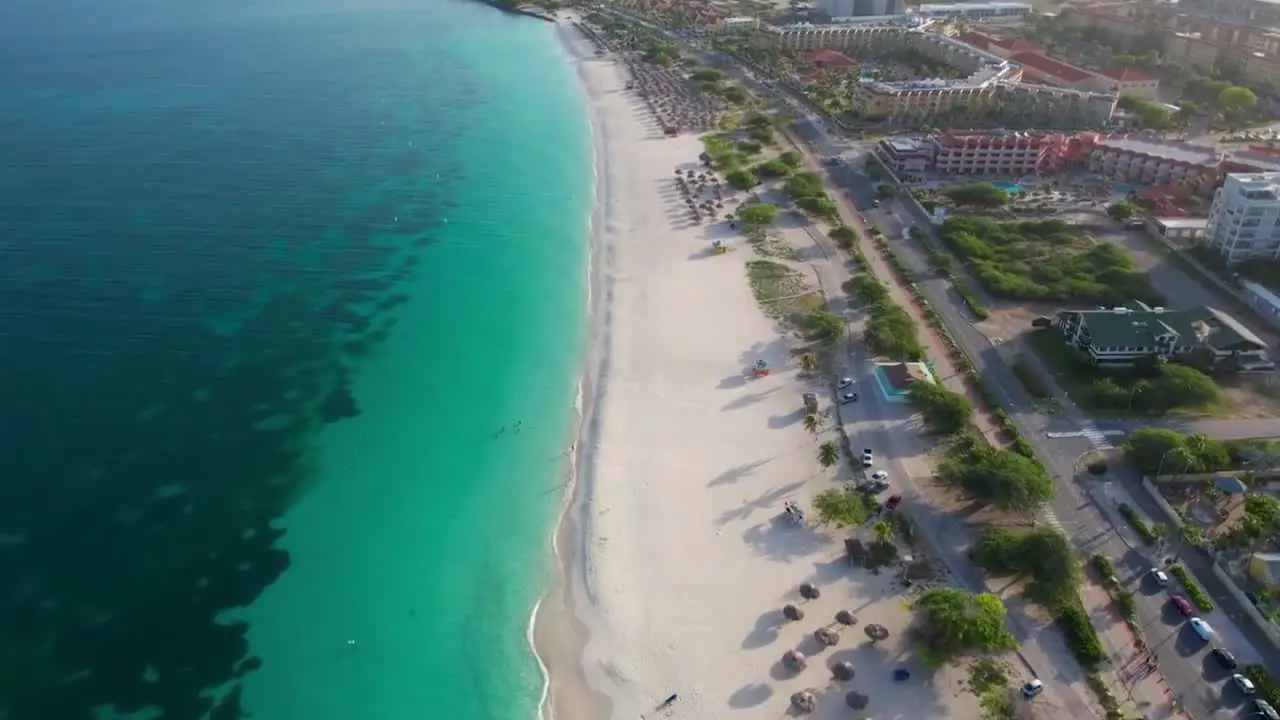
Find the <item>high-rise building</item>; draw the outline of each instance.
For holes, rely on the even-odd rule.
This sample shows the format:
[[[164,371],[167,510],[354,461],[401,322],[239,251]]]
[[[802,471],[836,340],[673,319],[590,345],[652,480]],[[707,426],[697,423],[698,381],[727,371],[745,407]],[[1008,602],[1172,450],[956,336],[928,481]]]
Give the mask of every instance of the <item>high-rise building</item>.
[[[1205,234],[1206,241],[1230,263],[1252,260],[1280,261],[1280,172],[1228,174],[1222,186],[1217,190],[1210,209]]]

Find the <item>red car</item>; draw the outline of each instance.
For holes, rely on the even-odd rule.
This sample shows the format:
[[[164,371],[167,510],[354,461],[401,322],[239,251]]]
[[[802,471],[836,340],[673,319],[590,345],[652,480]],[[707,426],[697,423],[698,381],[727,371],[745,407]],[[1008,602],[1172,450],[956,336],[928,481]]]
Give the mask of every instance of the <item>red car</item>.
[[[1186,598],[1179,595],[1170,595],[1170,601],[1179,611],[1182,615],[1189,618],[1195,616],[1195,610]]]

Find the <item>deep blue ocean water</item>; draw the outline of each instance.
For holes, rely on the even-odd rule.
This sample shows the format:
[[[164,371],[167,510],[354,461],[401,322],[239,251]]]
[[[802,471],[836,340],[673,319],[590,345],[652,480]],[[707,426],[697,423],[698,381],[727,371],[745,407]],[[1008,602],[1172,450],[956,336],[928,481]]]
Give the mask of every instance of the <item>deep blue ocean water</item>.
[[[549,566],[548,526],[557,501],[582,335],[586,220],[590,201],[589,140],[577,88],[550,25],[451,0],[237,0],[193,6],[135,0],[0,3],[0,588],[0,715],[17,720],[135,717],[282,720],[532,717],[542,682],[523,633]]]

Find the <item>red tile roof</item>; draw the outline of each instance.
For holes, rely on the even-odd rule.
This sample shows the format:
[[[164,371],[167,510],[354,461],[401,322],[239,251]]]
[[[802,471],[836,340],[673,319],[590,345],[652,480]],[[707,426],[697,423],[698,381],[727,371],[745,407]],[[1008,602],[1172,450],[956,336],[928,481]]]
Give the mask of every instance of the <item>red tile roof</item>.
[[[1099,74],[1103,75],[1121,82],[1144,82],[1153,80],[1154,78],[1136,69],[1123,67],[1114,67],[1100,70]]]
[[[1012,55],[1009,59],[1036,71],[1070,83],[1075,83],[1090,77],[1090,74],[1074,66],[1031,52],[1022,52]]]
[[[994,44],[998,44],[996,38],[982,33],[970,31],[965,31],[956,35],[955,39],[978,48],[985,50]]]
[[[802,58],[803,61],[811,63],[818,63],[832,67],[854,67],[857,63],[847,56],[837,51],[827,49],[805,54]]]

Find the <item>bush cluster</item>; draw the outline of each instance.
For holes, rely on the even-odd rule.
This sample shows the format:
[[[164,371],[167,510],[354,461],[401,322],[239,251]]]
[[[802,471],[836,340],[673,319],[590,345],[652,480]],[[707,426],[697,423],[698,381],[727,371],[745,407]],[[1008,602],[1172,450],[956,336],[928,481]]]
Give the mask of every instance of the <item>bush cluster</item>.
[[[1134,468],[1146,475],[1204,473],[1227,469],[1233,461],[1231,450],[1227,444],[1202,435],[1184,435],[1176,431],[1162,428],[1145,428],[1131,432],[1124,448],[1126,458]]]
[[[909,393],[910,400],[922,413],[926,422],[934,431],[944,434],[952,434],[962,430],[970,425],[973,413],[973,406],[963,394],[952,391],[939,384],[927,382],[917,382],[911,386]]]
[[[919,340],[916,327],[905,310],[892,302],[888,289],[878,280],[867,273],[853,279],[850,283],[855,294],[868,305],[870,318],[865,328],[865,341],[873,353],[898,361],[919,361],[923,356],[923,348]]]
[[[969,264],[979,282],[995,296],[1023,300],[1119,305],[1135,299],[1157,305],[1165,304],[1123,249],[1108,243],[1098,243],[1076,233],[1062,220],[1027,221],[1012,223],[1000,223],[984,217],[954,215],[943,222],[939,236]]]
[[[782,189],[800,208],[814,215],[832,220],[833,222],[838,220],[838,212],[835,204],[825,191],[822,178],[819,174],[812,172],[799,172],[794,174],[785,181]]]
[[[1155,543],[1159,537],[1155,531],[1149,526],[1145,520],[1132,506],[1123,503],[1118,506],[1120,514],[1139,536],[1145,544],[1150,545]]]
[[[1203,612],[1210,612],[1214,610],[1215,606],[1207,594],[1181,564],[1174,564],[1169,567],[1169,571],[1183,586],[1189,601]]]
[[[1280,686],[1263,665],[1249,665],[1244,668],[1243,674],[1252,681],[1255,686],[1258,697],[1266,701],[1274,707],[1280,708]]]
[[[988,318],[990,314],[983,303],[977,297],[972,291],[965,287],[956,284],[955,290],[978,320],[984,320]]]
[[[1116,575],[1114,566],[1110,559],[1100,554],[1094,556],[1092,562],[1102,581],[1103,585],[1108,591],[1125,621],[1135,632],[1135,636],[1141,642],[1136,623],[1136,604],[1132,594],[1123,588]]]
[[[1106,656],[1097,633],[1079,599],[1077,597],[1074,602],[1062,608],[1059,613],[1056,622],[1064,633],[1067,644],[1080,664],[1087,669],[1091,669],[1105,660]]]

